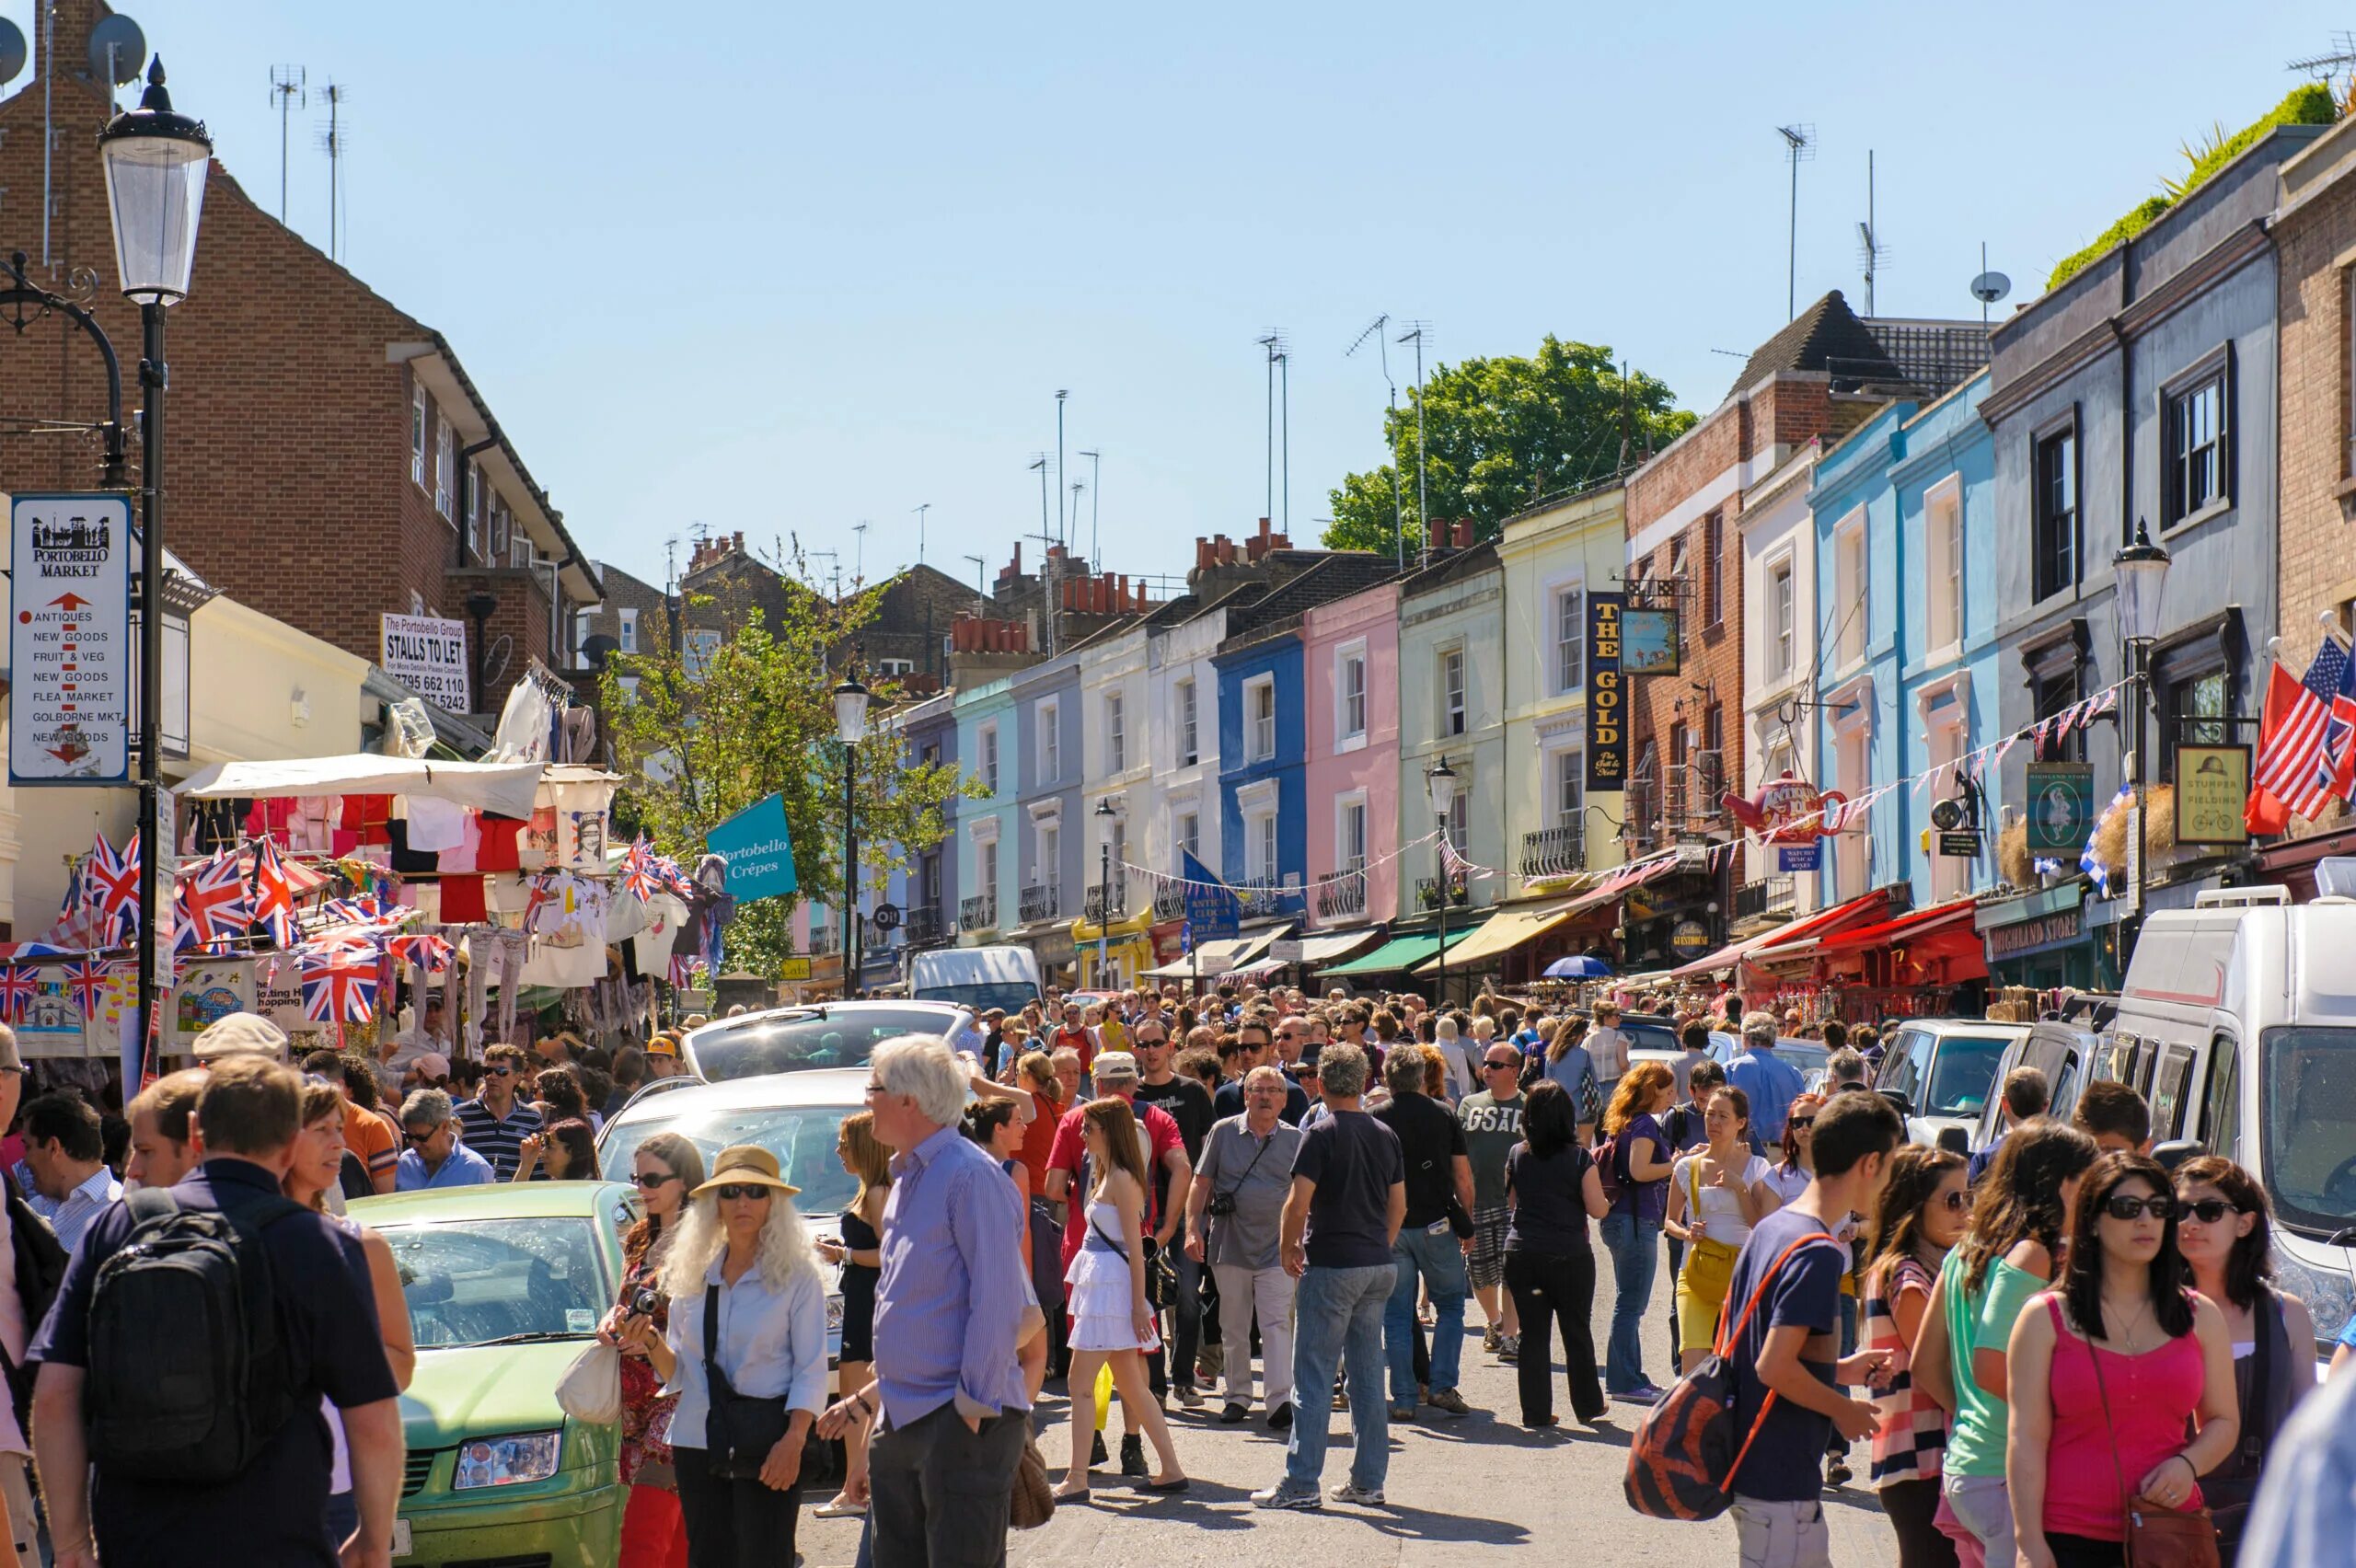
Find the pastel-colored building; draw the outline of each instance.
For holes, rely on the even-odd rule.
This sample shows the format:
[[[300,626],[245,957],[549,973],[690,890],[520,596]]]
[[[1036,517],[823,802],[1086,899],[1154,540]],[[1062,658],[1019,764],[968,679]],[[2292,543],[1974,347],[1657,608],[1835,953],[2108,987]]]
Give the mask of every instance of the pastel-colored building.
[[[1083,768],[1081,706],[1078,652],[1068,651],[1014,676],[1010,686],[1017,731],[1018,810],[1011,825],[1015,846],[1018,894],[1014,923],[1010,929],[1001,908],[1001,927],[1013,940],[1034,949],[1045,979],[1075,958],[1069,923],[1080,907],[1080,865],[1089,839],[1080,803]]]
[[[1438,825],[1428,805],[1426,776],[1444,757],[1456,777],[1454,801],[1446,830],[1458,853],[1475,866],[1499,873],[1463,877],[1450,908],[1484,908],[1504,897],[1507,849],[1505,825],[1506,779],[1504,645],[1506,591],[1496,544],[1493,541],[1453,551],[1407,578],[1400,585],[1400,843],[1427,839]],[[1436,913],[1441,891],[1436,845],[1408,852],[1401,875],[1400,916],[1413,918]]]
[[[1137,863],[1138,827],[1150,813],[1153,765],[1147,672],[1149,617],[1139,615],[1088,638],[1077,650],[1083,770],[1080,802],[1084,851],[1080,870],[1083,884],[1077,907],[1068,907],[1081,986],[1125,987],[1154,962],[1148,932],[1152,922],[1151,892],[1141,876],[1133,885],[1126,867]]]
[[[1333,931],[1365,926],[1398,907],[1399,727],[1398,584],[1394,580],[1311,608],[1303,614],[1301,635],[1305,687],[1305,779],[1307,869],[1311,888],[1307,912],[1315,928]]]
[[[964,946],[989,943],[1015,926],[1019,884],[1016,875],[1018,836],[1013,830],[1020,788],[1019,764],[1015,753],[1019,732],[1013,703],[1011,677],[1003,676],[957,691],[953,703],[958,759],[967,778],[980,786],[981,795],[959,801],[956,834],[957,940]]]

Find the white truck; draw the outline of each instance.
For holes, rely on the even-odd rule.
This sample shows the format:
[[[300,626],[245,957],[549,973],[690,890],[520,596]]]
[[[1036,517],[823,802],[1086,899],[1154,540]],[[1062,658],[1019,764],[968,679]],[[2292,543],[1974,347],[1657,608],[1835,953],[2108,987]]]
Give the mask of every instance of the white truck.
[[[978,1015],[995,1007],[1012,1012],[1043,998],[1037,957],[1030,948],[1012,945],[932,949],[912,954],[909,963],[909,993],[912,999],[943,1001],[964,1007]]]

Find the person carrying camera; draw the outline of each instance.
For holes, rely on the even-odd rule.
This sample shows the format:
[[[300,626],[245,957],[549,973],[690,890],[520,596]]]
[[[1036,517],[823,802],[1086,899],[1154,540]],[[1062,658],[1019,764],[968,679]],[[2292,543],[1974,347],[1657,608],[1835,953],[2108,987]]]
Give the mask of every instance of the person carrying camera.
[[[1252,1399],[1251,1333],[1256,1315],[1264,1350],[1265,1411],[1269,1429],[1288,1432],[1292,1423],[1291,1352],[1295,1280],[1282,1266],[1278,1252],[1283,1206],[1291,1191],[1293,1164],[1303,1135],[1280,1120],[1288,1086],[1277,1067],[1254,1066],[1243,1081],[1245,1113],[1213,1124],[1187,1196],[1185,1251],[1199,1262],[1208,1262],[1224,1306],[1219,1320],[1225,1347],[1225,1401],[1219,1421],[1231,1426],[1248,1419]]]
[[[618,1568],[687,1568],[687,1546],[668,1438],[678,1399],[664,1392],[644,1349],[624,1344],[623,1334],[633,1318],[647,1320],[657,1335],[668,1327],[667,1303],[657,1287],[659,1274],[678,1229],[689,1192],[705,1179],[701,1152],[680,1134],[658,1133],[646,1139],[635,1153],[633,1180],[641,1195],[643,1216],[623,1236],[626,1273],[618,1302],[600,1327],[599,1339],[621,1349],[620,1378],[623,1403],[619,1473],[629,1491],[620,1534]]]

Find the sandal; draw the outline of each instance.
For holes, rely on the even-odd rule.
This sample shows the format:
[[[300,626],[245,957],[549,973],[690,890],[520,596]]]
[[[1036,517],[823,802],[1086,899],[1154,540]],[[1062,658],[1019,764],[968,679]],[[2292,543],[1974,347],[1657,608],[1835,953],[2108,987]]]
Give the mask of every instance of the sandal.
[[[868,1505],[864,1502],[851,1499],[839,1492],[834,1498],[814,1510],[814,1516],[821,1518],[862,1517],[868,1513]]]

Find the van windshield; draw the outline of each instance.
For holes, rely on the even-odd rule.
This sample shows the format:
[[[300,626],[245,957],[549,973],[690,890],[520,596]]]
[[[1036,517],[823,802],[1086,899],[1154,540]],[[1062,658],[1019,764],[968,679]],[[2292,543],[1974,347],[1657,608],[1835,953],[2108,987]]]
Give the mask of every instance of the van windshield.
[[[1934,1058],[1930,1083],[1917,1114],[1941,1117],[1977,1118],[1986,1104],[2000,1060],[2010,1041],[2004,1037],[1949,1034],[1941,1041]]]
[[[2278,1216],[2292,1227],[2331,1233],[2356,1223],[2356,1027],[2284,1027],[2265,1032],[2261,1069],[2263,1176]]]
[[[926,984],[914,988],[918,999],[951,1003],[970,1009],[977,1015],[995,1008],[1011,1013],[1041,998],[1037,988],[1023,981],[999,981],[970,984]]]

